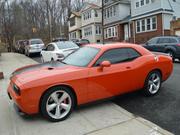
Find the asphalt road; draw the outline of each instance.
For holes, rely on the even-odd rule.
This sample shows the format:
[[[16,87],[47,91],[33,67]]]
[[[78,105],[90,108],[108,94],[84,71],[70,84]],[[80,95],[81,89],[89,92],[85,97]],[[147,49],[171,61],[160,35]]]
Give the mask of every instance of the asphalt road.
[[[146,97],[141,94],[141,92],[136,92],[123,95],[118,97],[113,100],[113,102],[124,108],[128,111],[134,114],[142,117],[148,120],[175,134],[175,135],[179,135],[180,133],[180,62],[176,62],[175,64],[174,62],[174,69],[173,73],[169,79],[165,82],[163,84],[160,92],[156,96],[152,97]],[[37,56],[33,56],[32,58],[38,62],[41,62],[41,59]]]

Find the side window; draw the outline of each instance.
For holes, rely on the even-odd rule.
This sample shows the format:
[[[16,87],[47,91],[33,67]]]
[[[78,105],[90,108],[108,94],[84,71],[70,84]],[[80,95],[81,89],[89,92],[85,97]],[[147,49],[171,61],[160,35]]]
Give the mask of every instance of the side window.
[[[172,38],[168,39],[170,40],[170,43],[178,43],[178,41],[176,39]]]
[[[141,56],[141,54],[135,50],[131,48],[126,49],[128,50],[129,58],[129,60],[133,60]]]
[[[153,45],[157,43],[157,38],[152,38],[152,39],[148,41],[149,46],[150,45]]]
[[[170,42],[169,38],[159,38],[158,43],[159,44],[169,43]]]
[[[47,46],[47,51],[54,51],[55,47],[54,46],[50,44],[50,45]]]
[[[106,60],[111,62],[111,64],[116,64],[122,62],[128,61],[129,59],[128,52],[126,48],[123,48],[119,49],[114,49],[107,51],[99,58],[95,64],[95,66],[99,66],[101,62],[105,61]]]

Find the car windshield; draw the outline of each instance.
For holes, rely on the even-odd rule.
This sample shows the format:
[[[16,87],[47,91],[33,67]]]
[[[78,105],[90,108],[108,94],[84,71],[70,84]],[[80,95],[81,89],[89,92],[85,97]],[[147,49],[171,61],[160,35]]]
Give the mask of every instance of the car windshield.
[[[33,45],[34,44],[43,44],[42,40],[38,39],[34,39],[36,40],[31,40],[31,44]]]
[[[99,49],[92,47],[84,47],[80,48],[76,51],[65,58],[62,62],[66,64],[75,66],[86,67],[98,53],[99,51]]]
[[[57,42],[56,44],[59,49],[64,49],[73,48],[77,48],[78,46],[73,42],[68,41],[65,41],[61,42]]]

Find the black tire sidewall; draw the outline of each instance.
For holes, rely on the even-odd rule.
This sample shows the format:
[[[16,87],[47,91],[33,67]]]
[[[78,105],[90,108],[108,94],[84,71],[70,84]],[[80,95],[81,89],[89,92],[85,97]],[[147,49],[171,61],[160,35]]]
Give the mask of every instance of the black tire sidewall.
[[[145,81],[145,83],[143,92],[145,96],[153,96],[159,93],[160,89],[161,89],[162,81],[162,76],[160,72],[155,70],[153,71],[151,71],[148,75]],[[157,73],[160,78],[160,85],[159,89],[156,93],[152,94],[149,90],[148,86],[148,82],[152,74],[154,74],[155,73],[156,75]]]
[[[172,55],[172,59],[173,63],[175,60],[174,51],[169,50],[169,51],[166,52],[169,54],[171,53]]]
[[[64,120],[68,117],[69,117],[69,116],[72,112],[75,105],[75,100],[74,96],[72,92],[69,88],[61,86],[59,87],[49,88],[51,89],[47,90],[47,92],[43,95],[40,105],[40,109],[41,113],[44,117],[50,121],[55,122],[63,121]],[[71,98],[72,104],[71,108],[67,115],[64,117],[60,119],[55,119],[49,116],[47,111],[46,110],[46,104],[47,100],[52,93],[56,91],[59,91],[57,90],[62,90],[68,93]]]

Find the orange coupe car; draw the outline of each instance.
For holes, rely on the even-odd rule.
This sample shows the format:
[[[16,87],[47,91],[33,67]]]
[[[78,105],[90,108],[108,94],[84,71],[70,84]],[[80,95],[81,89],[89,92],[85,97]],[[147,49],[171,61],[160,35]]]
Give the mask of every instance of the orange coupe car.
[[[51,121],[60,121],[66,119],[71,113],[74,107],[86,103],[95,101],[138,90],[142,90],[146,95],[151,96],[156,94],[159,92],[162,82],[168,79],[172,72],[173,68],[172,59],[168,56],[164,54],[153,53],[140,46],[126,43],[115,43],[117,44],[101,45],[88,45],[79,49],[65,58],[62,62],[53,62],[28,66],[18,69],[12,73],[11,80],[8,90],[8,95],[14,101],[16,106],[23,112],[27,114],[32,114],[40,112],[45,117]]]

